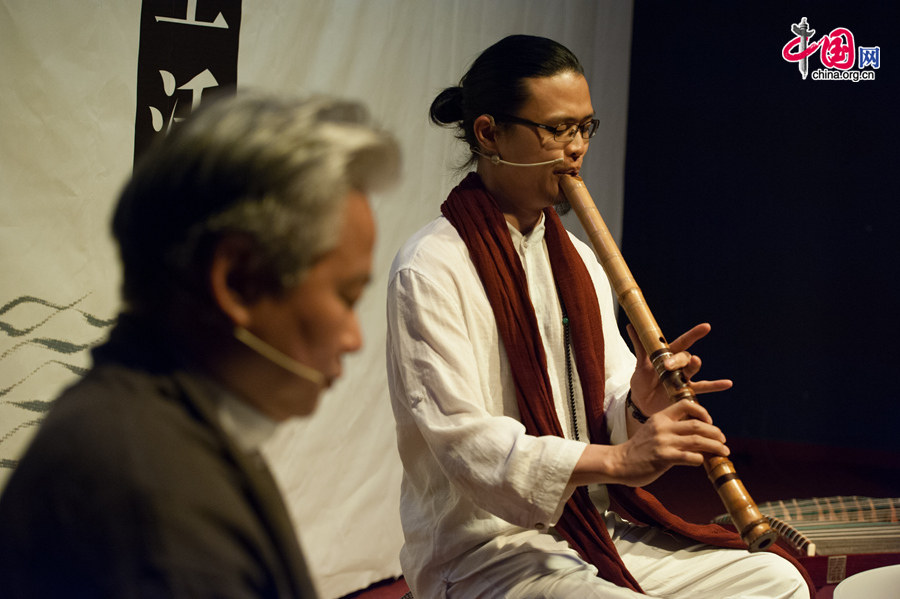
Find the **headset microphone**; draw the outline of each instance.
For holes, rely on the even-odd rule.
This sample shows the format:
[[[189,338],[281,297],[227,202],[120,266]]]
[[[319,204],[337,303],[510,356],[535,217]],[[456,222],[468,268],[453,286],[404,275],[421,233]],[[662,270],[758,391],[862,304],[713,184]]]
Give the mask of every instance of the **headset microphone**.
[[[471,150],[476,154],[487,158],[495,165],[504,164],[504,165],[521,167],[540,166],[562,163],[564,162],[564,158],[559,158],[547,161],[534,163],[518,163],[506,161],[502,159],[496,154],[491,155],[485,154],[477,150]]]
[[[327,379],[323,373],[288,356],[242,327],[235,327],[234,332],[235,338],[266,359],[297,376],[315,384],[320,387],[324,387]]]

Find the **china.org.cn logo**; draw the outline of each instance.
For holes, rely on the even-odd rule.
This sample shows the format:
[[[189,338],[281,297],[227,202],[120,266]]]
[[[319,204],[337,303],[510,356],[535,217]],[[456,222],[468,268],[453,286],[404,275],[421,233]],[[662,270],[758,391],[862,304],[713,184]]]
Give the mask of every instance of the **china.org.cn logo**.
[[[818,68],[812,72],[812,80],[870,81],[875,79],[875,70],[880,69],[880,46],[856,46],[853,34],[849,29],[842,27],[835,28],[828,34],[813,42],[815,30],[810,28],[805,16],[798,23],[791,25],[791,31],[795,36],[782,47],[782,56],[786,61],[797,63],[802,79],[806,80],[809,73],[809,58],[818,52],[820,61],[824,68]]]

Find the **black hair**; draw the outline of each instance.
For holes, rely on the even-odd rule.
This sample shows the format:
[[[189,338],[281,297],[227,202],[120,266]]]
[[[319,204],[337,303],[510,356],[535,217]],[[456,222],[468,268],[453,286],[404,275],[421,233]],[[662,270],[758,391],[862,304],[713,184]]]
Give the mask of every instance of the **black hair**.
[[[541,37],[526,35],[512,35],[504,38],[488,48],[477,57],[458,85],[444,89],[433,101],[430,108],[430,121],[442,126],[458,128],[458,137],[472,148],[478,147],[473,128],[474,120],[481,115],[514,115],[527,99],[527,90],[523,80],[528,78],[547,77],[564,72],[574,72],[583,75],[584,69],[575,55],[567,48],[555,41]]]

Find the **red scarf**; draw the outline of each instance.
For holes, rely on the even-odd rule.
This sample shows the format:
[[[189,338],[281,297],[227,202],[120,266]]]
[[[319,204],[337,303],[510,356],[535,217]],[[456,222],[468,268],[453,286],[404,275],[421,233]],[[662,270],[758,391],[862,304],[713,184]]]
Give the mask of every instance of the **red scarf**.
[[[442,213],[456,229],[465,243],[488,296],[509,361],[514,380],[519,410],[528,434],[564,436],[555,412],[544,351],[534,310],[528,295],[525,273],[511,240],[506,221],[477,174],[471,173],[453,190],[441,208]],[[546,244],[560,299],[575,324],[569,329],[584,398],[603,398],[605,378],[602,327],[593,281],[555,211],[549,208],[544,210]],[[624,565],[608,533],[604,520],[589,497],[586,487],[579,487],[568,501],[555,530],[587,561],[595,565],[604,579],[639,592],[640,586]],[[642,489],[608,484],[609,496],[635,519],[711,545],[732,548],[746,548],[737,534],[715,524],[699,525],[689,523],[667,511],[655,497]],[[592,442],[608,443],[602,400],[584,402]],[[805,576],[813,597],[815,590],[804,569],[779,546],[775,551],[793,562]]]

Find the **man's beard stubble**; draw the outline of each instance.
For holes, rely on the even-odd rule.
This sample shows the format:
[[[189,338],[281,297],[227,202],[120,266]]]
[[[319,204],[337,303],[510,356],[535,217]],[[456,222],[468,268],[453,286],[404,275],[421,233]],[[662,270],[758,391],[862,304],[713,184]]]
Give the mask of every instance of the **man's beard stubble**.
[[[567,214],[571,211],[571,205],[568,201],[564,200],[560,200],[559,202],[555,203],[553,207],[556,212],[559,216],[563,216]]]

